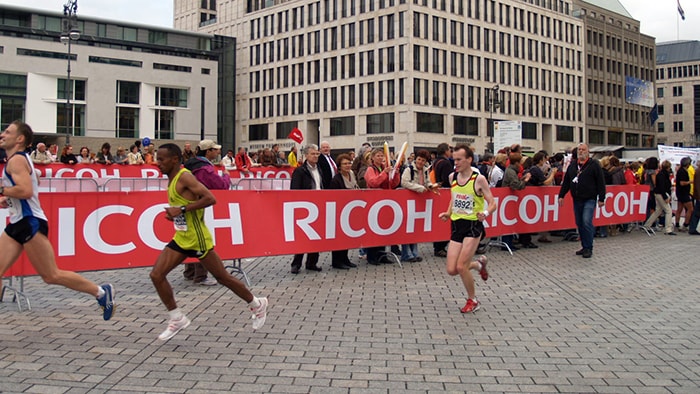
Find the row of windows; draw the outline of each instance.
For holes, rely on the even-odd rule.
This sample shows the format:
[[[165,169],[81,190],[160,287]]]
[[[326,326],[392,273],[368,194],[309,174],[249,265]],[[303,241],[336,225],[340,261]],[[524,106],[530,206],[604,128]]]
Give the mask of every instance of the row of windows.
[[[355,84],[336,87],[249,98],[249,119],[259,119],[319,112],[353,110],[357,108],[369,108],[404,104],[406,79],[402,78],[397,81],[391,80]],[[484,89],[482,102],[482,88],[438,81],[432,81],[416,78],[413,81],[413,103],[419,105],[475,111],[489,110],[486,105],[490,89]],[[499,113],[558,119],[556,120],[581,121],[581,109],[582,103],[570,100],[547,97],[515,92],[502,91],[502,105],[497,109]]]
[[[673,124],[673,132],[683,132],[684,130],[684,125],[683,121],[674,121]],[[658,133],[664,133],[665,131],[665,123],[663,122],[658,122],[657,125],[657,129]]]
[[[588,94],[597,94],[604,95],[607,97],[623,98],[623,89],[621,84],[611,83],[610,82],[606,83],[605,82],[589,78],[587,81],[588,82],[587,91]]]
[[[653,69],[642,67],[632,64],[625,63],[609,59],[605,59],[601,56],[597,56],[589,54],[587,56],[587,69],[592,70],[604,71],[608,74],[631,76],[645,80],[650,81],[653,75]]]
[[[353,47],[367,43],[381,42],[395,38],[394,31],[395,18],[394,14],[378,17],[378,36],[375,35],[375,20],[371,19],[339,26],[311,32],[264,43],[250,45],[250,67],[262,64],[271,64],[277,61],[298,58],[303,58],[309,55],[329,52],[327,51]],[[399,16],[399,36],[403,38],[403,11]],[[359,27],[359,36],[356,35],[356,27]]]
[[[430,39],[435,42],[448,43],[448,19],[436,16],[430,18],[428,14],[423,14],[419,12],[413,12],[413,36],[417,38]],[[449,20],[449,44],[464,47],[464,22]],[[429,26],[429,20],[432,20]]]
[[[629,123],[638,124],[647,122],[649,117],[649,111],[645,111],[624,109],[624,112],[622,108],[602,105],[588,104],[588,119],[596,119],[619,122],[623,121]]]
[[[396,80],[391,80],[363,83],[330,88],[318,89],[302,92],[290,93],[259,97],[249,99],[249,119],[258,119],[279,116],[283,116],[343,110],[352,110],[358,108],[369,108],[405,104],[404,98],[405,78],[398,80],[398,91]]]
[[[605,145],[623,145],[623,133],[616,131],[607,131],[608,139],[606,143],[605,137],[606,133],[604,130],[589,129],[588,134],[588,141],[590,144]],[[628,147],[640,147],[640,135],[637,133],[624,133],[624,145]],[[655,147],[654,140],[654,135],[648,134],[642,134],[641,139],[642,147]]]
[[[650,62],[655,60],[654,52],[654,48],[632,42],[600,32],[596,32],[589,29],[587,31],[587,43],[589,47],[600,47],[602,48],[605,43],[605,49],[630,55],[636,58],[641,55],[641,59],[646,60]]]
[[[466,75],[468,79],[504,84],[517,87],[581,96],[582,78],[575,75],[508,62],[469,55],[465,58],[464,53],[452,52],[415,45],[413,49],[413,64],[416,71],[462,78]],[[249,72],[250,92],[257,92],[324,82],[381,74],[403,71],[405,62],[404,45],[397,47],[390,47],[317,60]]]
[[[366,134],[393,134],[395,130],[395,113],[366,115],[365,130]],[[428,133],[445,134],[445,122],[447,115],[420,112],[416,112],[416,131],[422,133]],[[355,116],[330,118],[330,136],[356,135],[357,130]],[[453,124],[453,135],[460,135],[479,136],[479,125],[478,118],[458,116],[452,116]],[[255,124],[248,127],[248,141],[269,140],[269,124]],[[298,126],[298,121],[276,122],[276,139],[285,139],[293,128]],[[556,141],[574,142],[574,129],[570,126],[556,125]],[[537,124],[529,122],[523,122],[521,135],[522,139],[538,139]]]
[[[656,71],[656,78],[657,80],[681,78],[696,77],[700,76],[700,69],[699,65],[695,64],[696,65],[674,66],[676,67],[658,68]]]
[[[681,86],[673,86],[672,89],[672,93],[673,97],[679,97],[683,96],[683,87]],[[665,89],[664,87],[661,87],[657,88],[657,97],[662,99],[665,95]]]

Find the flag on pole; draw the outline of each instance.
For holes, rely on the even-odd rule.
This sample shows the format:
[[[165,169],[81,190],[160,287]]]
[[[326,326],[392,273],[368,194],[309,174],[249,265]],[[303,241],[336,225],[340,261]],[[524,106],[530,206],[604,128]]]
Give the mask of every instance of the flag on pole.
[[[303,135],[301,131],[301,130],[296,127],[294,127],[290,133],[287,138],[294,140],[297,143],[301,144],[303,140]]]
[[[685,20],[685,13],[682,7],[681,8],[680,0],[677,0],[677,5],[678,11],[682,20]]]
[[[649,115],[649,117],[651,126],[653,126],[656,121],[658,120],[659,116],[658,110],[658,106],[656,103],[650,112]]]

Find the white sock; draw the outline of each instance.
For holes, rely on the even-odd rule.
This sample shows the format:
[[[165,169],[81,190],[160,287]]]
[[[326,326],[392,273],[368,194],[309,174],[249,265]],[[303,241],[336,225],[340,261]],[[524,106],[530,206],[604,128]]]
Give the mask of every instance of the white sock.
[[[183,312],[178,308],[175,308],[174,310],[168,311],[170,319],[177,320],[181,320],[184,316]]]
[[[249,308],[256,308],[260,307],[261,304],[259,299],[257,297],[253,297],[255,298],[248,304]]]
[[[98,294],[96,298],[98,298],[98,299],[105,295],[105,290],[100,286],[98,286]]]

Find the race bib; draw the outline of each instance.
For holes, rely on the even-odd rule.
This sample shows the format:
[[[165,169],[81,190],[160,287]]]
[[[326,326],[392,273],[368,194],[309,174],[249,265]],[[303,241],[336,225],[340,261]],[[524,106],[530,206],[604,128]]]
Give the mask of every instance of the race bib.
[[[453,213],[467,215],[472,215],[474,212],[474,199],[472,195],[464,194],[456,194],[453,205]]]
[[[179,215],[173,218],[173,222],[175,230],[178,231],[187,231],[187,224],[184,213]]]

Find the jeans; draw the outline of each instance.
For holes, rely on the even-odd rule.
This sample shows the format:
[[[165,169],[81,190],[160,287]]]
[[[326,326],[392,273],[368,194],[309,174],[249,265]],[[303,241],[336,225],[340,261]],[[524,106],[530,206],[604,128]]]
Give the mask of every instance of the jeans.
[[[593,240],[595,232],[595,228],[593,225],[593,218],[596,206],[596,200],[574,200],[574,210],[575,220],[583,249],[593,250]]]
[[[689,225],[689,233],[693,233],[697,232],[697,227],[700,220],[700,199],[696,200],[695,199],[695,203],[693,213]]]
[[[418,253],[417,244],[405,244],[401,246],[401,261],[407,261],[410,259],[418,257]]]

